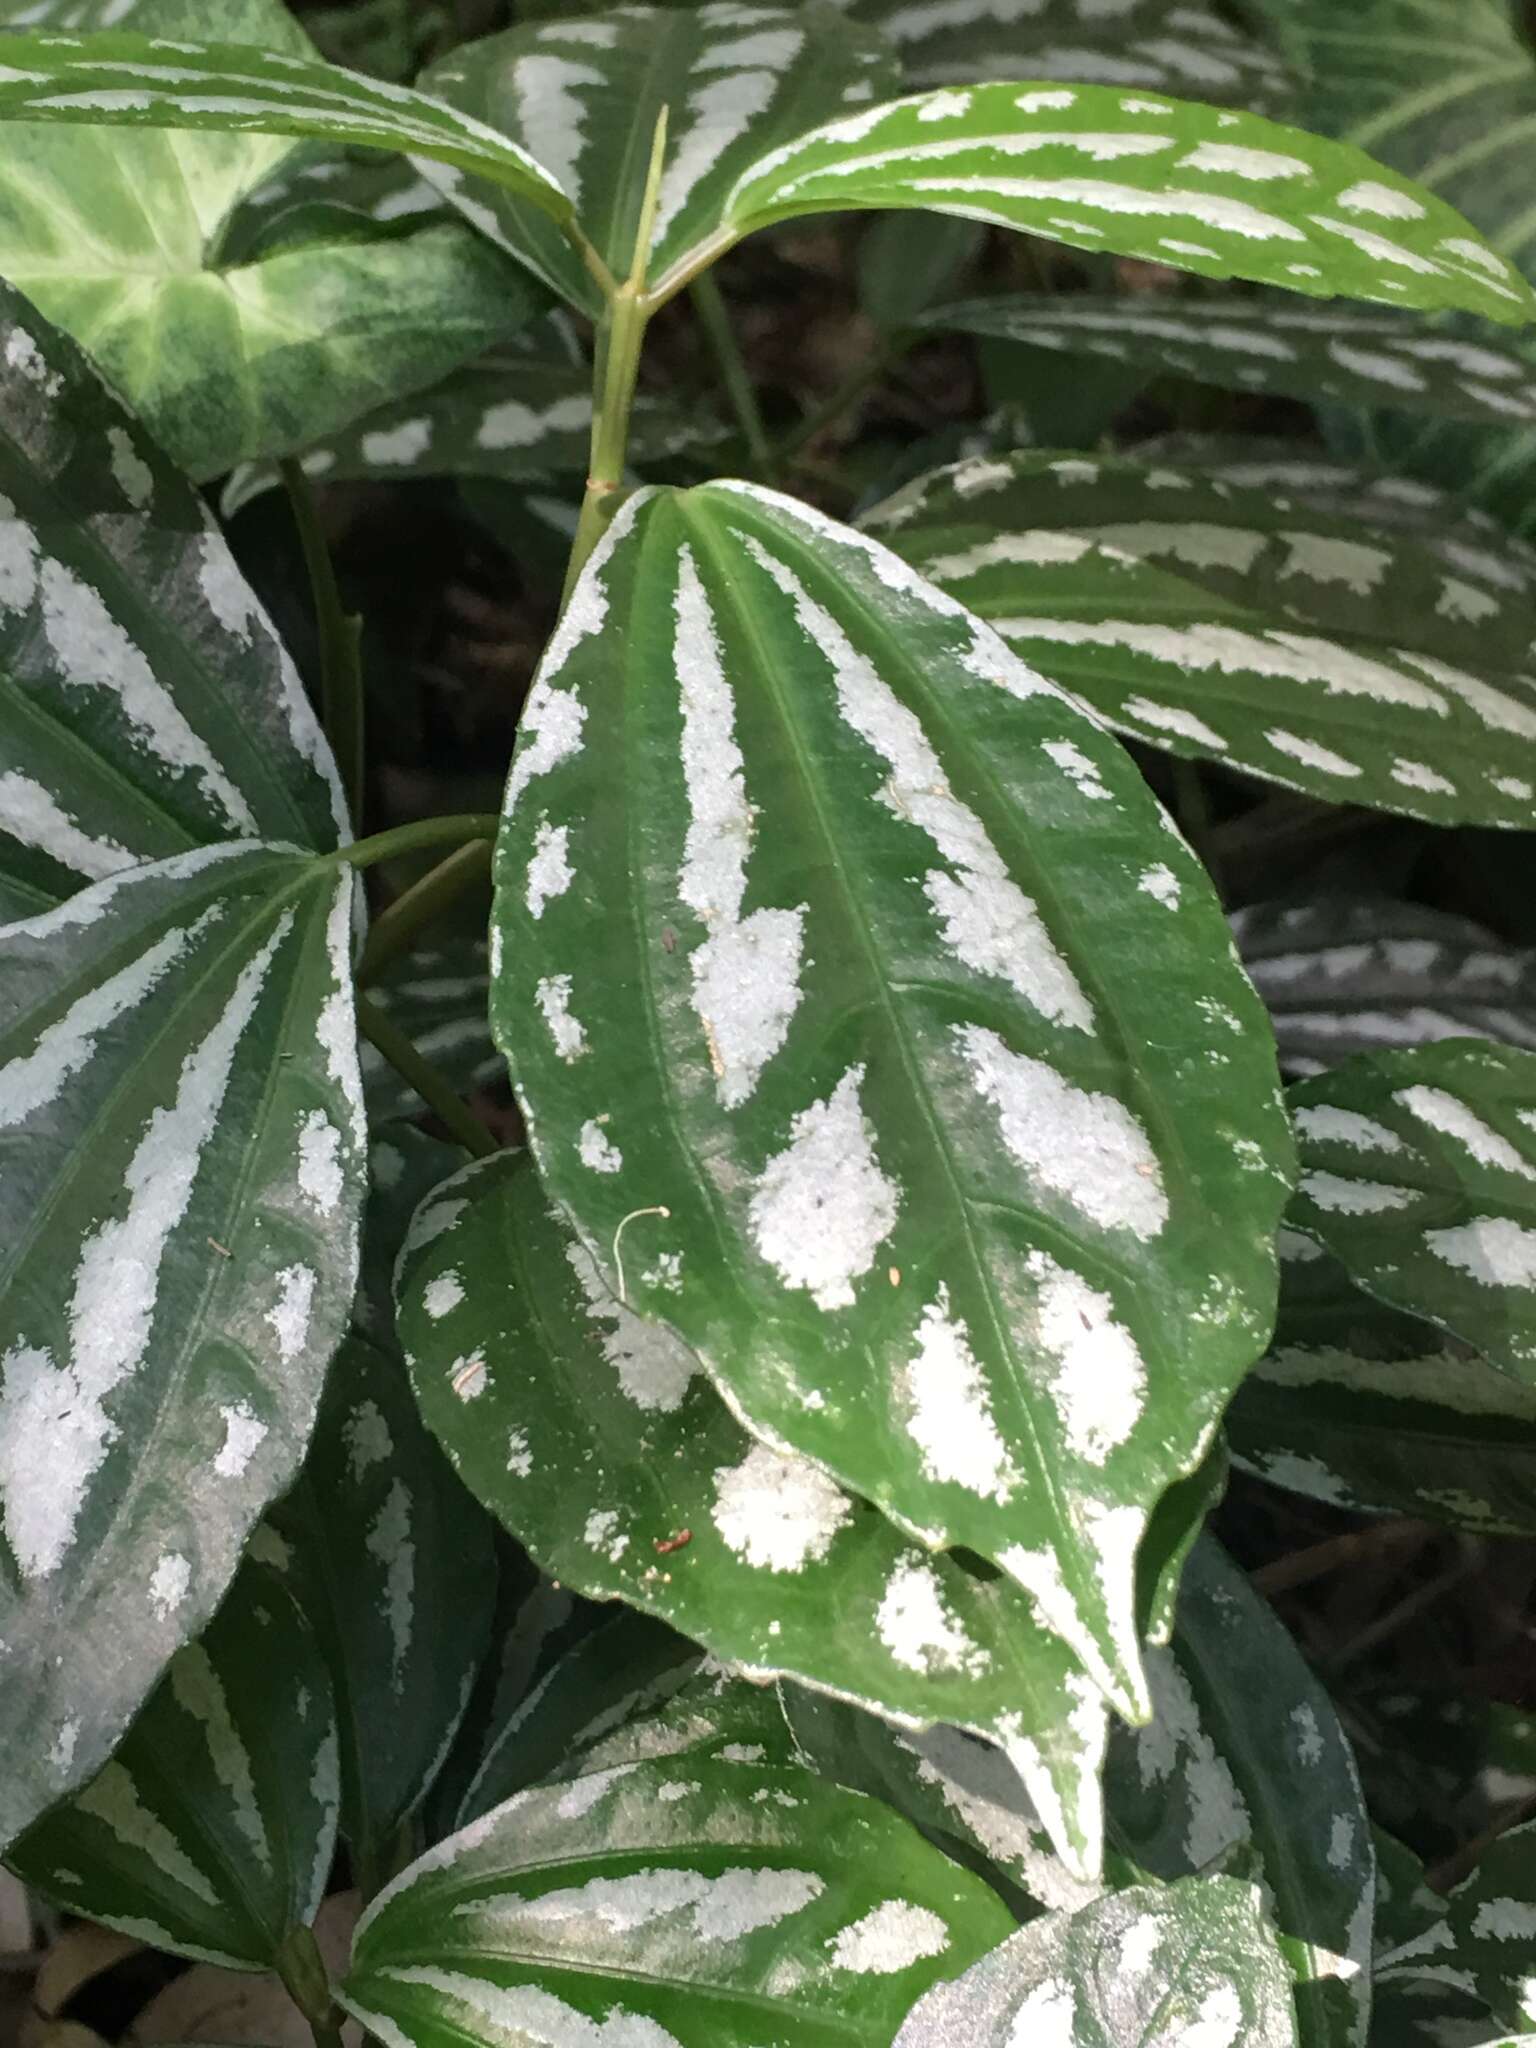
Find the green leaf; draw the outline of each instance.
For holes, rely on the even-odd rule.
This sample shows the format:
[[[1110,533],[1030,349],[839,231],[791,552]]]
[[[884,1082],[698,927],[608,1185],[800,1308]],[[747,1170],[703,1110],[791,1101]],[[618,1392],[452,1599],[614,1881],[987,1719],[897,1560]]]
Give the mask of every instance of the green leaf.
[[[993,624],[1011,646],[1121,730],[1181,756],[1208,759],[1329,799],[1374,805],[1438,822],[1528,827],[1536,784],[1536,694],[1524,670],[1536,628],[1536,561],[1482,534],[1416,532],[1306,505],[1149,460],[1067,457],[1036,451],[957,465],[915,482],[864,521],[950,594]]]
[[[1274,1229],[1289,1168],[1262,1013],[1236,966],[1207,881],[1122,751],[1088,718],[886,550],[792,502],[747,484],[633,496],[585,571],[528,701],[498,850],[492,1005],[545,1183],[629,1304],[673,1323],[756,1435],[813,1458],[931,1547],[965,1545],[1009,1571],[1111,1699],[1140,1710],[1135,1553],[1157,1498],[1201,1461],[1220,1409],[1271,1326]]]
[[[352,871],[290,850],[239,843],[178,856],[98,883],[50,913],[0,931],[0,1118],[8,1148],[0,1201],[0,1638],[6,1645],[0,1703],[0,1847],[100,1766],[177,1647],[202,1627],[226,1591],[252,1523],[294,1476],[313,1422],[323,1376],[352,1304],[363,1159],[362,1107],[351,1006]]]
[[[370,1102],[370,1138],[368,1160],[368,1186],[354,1322],[359,1333],[385,1348],[393,1348],[394,1330],[393,1276],[396,1260],[417,1207],[426,1194],[466,1160],[462,1147],[434,1138],[407,1120],[382,1121]],[[359,1044],[359,1054],[367,1087],[366,1046]],[[411,1114],[421,1114],[420,1097],[412,1097]]]
[[[398,958],[368,990],[369,997],[463,1095],[501,1078],[505,1068],[492,1041],[487,1013],[489,981],[484,940],[443,947],[426,947]],[[359,1051],[371,1114],[376,1119],[420,1114],[421,1101],[416,1092],[375,1049],[365,1044]]]
[[[1291,1097],[1303,1169],[1291,1220],[1338,1256],[1354,1280],[1375,1297],[1462,1337],[1496,1365],[1531,1385],[1536,1373],[1536,1054],[1463,1039],[1358,1060],[1294,1088]]]
[[[574,202],[583,232],[615,279],[629,275],[655,125],[664,106],[669,112],[667,151],[647,269],[654,279],[673,268],[694,267],[694,251],[718,233],[733,182],[765,153],[852,104],[865,103],[894,86],[897,71],[882,39],[825,5],[796,10],[739,6],[735,0],[707,0],[689,8],[624,7],[589,17],[525,24],[452,53],[425,72],[422,84],[466,115],[508,136],[555,173]],[[451,198],[475,202],[470,216],[567,299],[595,314],[603,305],[601,289],[567,242],[509,191],[505,197],[469,194],[440,179]]]
[[[1282,1232],[1282,1292],[1275,1346],[1244,1382],[1226,1419],[1226,1434],[1235,1457],[1246,1469],[1269,1482],[1334,1506],[1437,1520],[1483,1535],[1536,1535],[1536,1393],[1421,1321],[1382,1306],[1352,1286],[1343,1268],[1309,1237]]]
[[[730,241],[771,223],[810,213],[854,208],[919,206],[1013,228],[1094,252],[1141,257],[1217,278],[1244,278],[1312,296],[1346,295],[1426,310],[1461,309],[1515,325],[1530,318],[1535,299],[1517,272],[1483,243],[1455,210],[1357,149],[1259,118],[1178,100],[1144,99],[1104,85],[1048,87],[997,83],[932,91],[844,117],[772,150],[740,178],[723,205],[723,238]]]
[[[1242,34],[1213,7],[1190,0],[1097,0],[922,0],[854,0],[853,15],[884,32],[895,45],[912,85],[964,84],[979,79],[1093,80],[1272,112],[1287,100],[1292,86],[1284,67],[1262,43]]]
[[[1132,1864],[1169,1882],[1224,1867],[1261,1879],[1269,1917],[1294,1980],[1299,2048],[1342,2048],[1362,2038],[1370,2010],[1370,1966],[1376,1871],[1368,1819],[1350,1747],[1323,1687],[1313,1678],[1290,1636],[1212,1538],[1196,1547],[1184,1576],[1177,1629],[1171,1648],[1148,1653],[1157,1717],[1143,1730],[1114,1730],[1104,1782],[1110,1839]]]
[[[913,217],[897,212],[874,217],[859,242],[857,275],[861,308],[882,332],[895,335],[913,324],[929,324],[919,318],[933,301],[955,285],[986,244],[986,231],[982,224],[939,214]]]
[[[8,285],[0,283],[0,395],[6,431],[0,442],[0,537],[7,566],[0,601],[0,913],[27,916],[116,871],[235,837],[264,837],[329,849],[348,833],[336,771],[291,661],[201,501],[69,339],[51,327]]]
[[[490,1524],[455,1478],[422,1424],[404,1370],[389,1354],[355,1338],[342,1346],[331,1368],[315,1433],[299,1483],[270,1516],[277,1538],[289,1549],[284,1578],[309,1615],[333,1677],[341,1744],[342,1828],[366,1890],[375,1889],[392,1841],[424,1797],[459,1726],[490,1638],[497,1579]]]
[[[913,2000],[941,1975],[961,1969],[1010,1931],[1012,1917],[982,1882],[956,1867],[889,1811],[790,1766],[729,1761],[724,1750],[633,1761],[523,1792],[421,1859],[376,1901],[359,1926],[341,2001],[369,2030],[415,2048],[600,2037],[690,2048],[752,2048],[770,2037],[803,2048],[885,2047]]]
[[[1221,1877],[1156,1888],[1138,1886],[1114,1893],[1070,1913],[1053,1913],[1020,1930],[957,1981],[939,1985],[916,2006],[896,2037],[894,2048],[1011,2048],[1011,2044],[1049,2041],[1051,2048],[1180,2048],[1180,2044],[1242,2042],[1244,2048],[1297,2048],[1285,1972],[1256,1889]]]
[[[1268,1005],[1284,1066],[1297,1075],[1312,1075],[1355,1054],[1399,1049],[1449,1038],[1476,1036],[1536,1050],[1536,958],[1459,915],[1386,898],[1330,896],[1308,903],[1277,902],[1251,906],[1232,915],[1233,930],[1246,970]]]
[[[1508,1831],[1483,1848],[1474,1874],[1449,1895],[1445,1917],[1378,1960],[1378,1973],[1383,1982],[1414,1978],[1472,1992],[1506,2025],[1529,2026],[1536,2022],[1536,1984],[1531,1971],[1531,1930],[1536,1921],[1536,1826],[1535,1822]]]
[[[1349,308],[1309,308],[1229,298],[1148,302],[1145,295],[1012,294],[933,307],[919,322],[925,328],[1003,338],[1059,354],[1149,365],[1225,389],[1281,394],[1315,402],[1319,397],[1496,424],[1536,421],[1536,376],[1522,351],[1498,341],[1464,338],[1391,315],[1363,313]]]
[[[258,1566],[246,1566],[205,1635],[179,1650],[112,1760],[82,1789],[21,1837],[7,1859],[18,1874],[65,1910],[106,1924],[173,1953],[240,1969],[271,1969],[289,1932],[311,1921],[324,1894],[334,1852],[338,1798],[336,1726],[325,1663],[303,1616],[288,1593]]]
[[[466,1482],[559,1581],[595,1598],[623,1598],[703,1643],[723,1660],[761,1675],[785,1673],[913,1725],[947,1719],[992,1735],[1016,1758],[1066,1855],[1090,1868],[1099,1856],[1098,1774],[1104,1730],[1095,1695],[1010,1581],[922,1551],[807,1461],[754,1443],[710,1386],[693,1354],[662,1324],[643,1321],[611,1297],[589,1254],[550,1210],[527,1156],[506,1155],[466,1168],[423,1204],[398,1270],[398,1324],[423,1412]]]

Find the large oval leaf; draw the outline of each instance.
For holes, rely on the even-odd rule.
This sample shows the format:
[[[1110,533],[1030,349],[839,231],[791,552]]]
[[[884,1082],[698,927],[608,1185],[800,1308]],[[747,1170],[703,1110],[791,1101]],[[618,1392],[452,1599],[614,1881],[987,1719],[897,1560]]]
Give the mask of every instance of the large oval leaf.
[[[1241,2042],[1244,2048],[1297,2048],[1285,1973],[1256,1888],[1217,1875],[1158,1888],[1132,1886],[1069,1913],[1053,1913],[1021,1930],[957,1981],[940,1985],[918,2004],[896,2037],[894,2048],[1008,2048],[1036,2041],[1054,2048],[1180,2048]]]
[[[543,1178],[624,1298],[674,1323],[755,1433],[816,1458],[926,1542],[967,1545],[1010,1571],[1113,1700],[1141,1707],[1134,1555],[1157,1497],[1199,1463],[1223,1400],[1268,1334],[1273,1230],[1288,1170],[1262,1013],[1235,965],[1206,878],[1115,743],[976,622],[880,548],[786,500],[743,484],[633,497],[585,572],[529,699],[499,846],[492,1018],[526,1108]]]
[[[1536,564],[1525,549],[1454,531],[1443,537],[1320,510],[1153,461],[1085,459],[1032,451],[997,460],[980,458],[920,478],[865,521],[932,579],[994,625],[1009,644],[1130,734],[1183,755],[1211,759],[1334,800],[1376,805],[1436,821],[1527,827],[1536,790],[1536,682],[1525,672],[1536,631]]]
[[[372,2031],[417,2048],[567,2039],[675,2043],[677,2048],[754,2048],[766,2038],[792,2040],[798,2048],[885,2047],[912,2001],[937,1979],[964,1967],[1009,1931],[1012,1917],[980,1880],[959,1869],[888,1810],[789,1766],[730,1760],[725,1749],[623,1763],[519,1794],[424,1857],[383,1894],[361,1921],[341,2002]]]
[[[334,1680],[340,1740],[342,1825],[365,1896],[388,1874],[396,1835],[423,1799],[457,1730],[490,1640],[497,1579],[489,1523],[454,1477],[421,1421],[399,1360],[355,1338],[336,1355],[301,1480],[270,1517],[286,1581],[309,1614]]]
[[[200,499],[71,342],[0,281],[0,393],[7,431],[0,439],[0,532],[7,568],[0,600],[0,917],[28,915],[121,868],[233,838],[260,836],[330,849],[347,831],[333,762],[288,655]]]
[[[0,1189],[0,1673],[0,1847],[100,1765],[176,1647],[204,1624],[224,1593],[257,1514],[292,1479],[313,1421],[322,1379],[352,1303],[363,1162],[362,1107],[351,1008],[351,870],[289,850],[237,844],[190,853],[99,882],[50,913],[0,931],[0,1124],[6,1150]]]
[[[723,206],[722,240],[807,213],[855,208],[920,206],[1019,229],[1080,248],[1143,257],[1213,277],[1250,279],[1313,296],[1341,294],[1427,310],[1458,308],[1511,324],[1528,320],[1536,301],[1519,273],[1488,247],[1456,210],[1355,148],[1262,119],[1181,100],[1147,99],[1106,86],[994,83],[933,91],[846,116],[767,153],[739,179]]]
[[[467,1482],[559,1581],[595,1598],[620,1598],[660,1616],[728,1662],[764,1674],[786,1673],[913,1725],[944,1719],[985,1732],[1011,1750],[1074,1863],[1096,1865],[1100,1836],[1097,1779],[1104,1729],[1092,1692],[1061,1645],[1041,1630],[1025,1597],[1004,1578],[982,1579],[948,1557],[930,1557],[810,1463],[752,1442],[671,1330],[620,1307],[570,1228],[551,1214],[527,1156],[498,1158],[466,1169],[428,1200],[399,1269],[399,1320],[422,1409]]]
[[[66,1910],[112,1926],[172,1952],[240,1969],[272,1969],[290,1932],[311,1922],[325,1892],[335,1844],[338,1796],[337,1739],[328,1675],[317,1644],[292,1598],[259,1567],[247,1565],[205,1636],[179,1650],[112,1760],[81,1790],[26,1833],[9,1854],[10,1866]]]
[[[1361,1059],[1296,1087],[1292,1099],[1304,1170],[1293,1212],[1295,1224],[1327,1246],[1366,1291],[1465,1339],[1497,1365],[1529,1383],[1536,1380],[1536,1054],[1465,1039]]]
[[[582,230],[613,278],[629,275],[656,122],[663,108],[669,111],[667,151],[647,267],[657,278],[717,231],[732,183],[766,151],[847,107],[892,89],[897,69],[882,40],[823,5],[794,10],[707,0],[689,8],[628,6],[592,16],[523,25],[465,46],[427,70],[422,84],[442,99],[510,137],[555,174],[576,205]],[[485,198],[436,173],[450,197],[472,200],[474,218],[567,299],[595,313],[603,306],[600,287],[567,240],[510,192]]]

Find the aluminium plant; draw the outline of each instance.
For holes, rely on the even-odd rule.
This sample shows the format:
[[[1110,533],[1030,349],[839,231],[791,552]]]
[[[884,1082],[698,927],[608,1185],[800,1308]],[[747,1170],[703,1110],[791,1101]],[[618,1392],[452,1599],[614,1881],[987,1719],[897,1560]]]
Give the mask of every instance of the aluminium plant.
[[[1197,764],[1399,820],[1524,831],[1536,807],[1536,559],[1502,525],[1420,481],[1291,444],[1021,445],[1005,417],[827,508],[769,432],[713,265],[747,237],[812,216],[914,212],[867,270],[885,362],[940,333],[1227,386],[1477,445],[1536,425],[1535,298],[1483,196],[1398,145],[1417,74],[1374,79],[1379,160],[1342,135],[1322,0],[1265,0],[1251,27],[1163,0],[619,8],[542,17],[439,53],[413,83],[330,64],[278,0],[40,0],[0,19],[0,1851],[35,1897],[195,1964],[278,1976],[323,2048],[357,2024],[386,2048],[1303,2047],[1506,2041],[1536,2024],[1536,1827],[1501,1826],[1443,1883],[1383,1817],[1373,1751],[1208,1524],[1235,1465],[1292,1503],[1445,1523],[1465,1540],[1536,1536],[1536,968],[1455,914],[1332,899],[1224,910],[1213,835]],[[522,712],[502,809],[368,828],[363,644],[331,563],[316,483],[436,475],[518,485],[569,547],[561,608]],[[223,517],[284,486],[312,583],[317,706],[199,488],[223,480]],[[640,377],[647,331],[677,301],[717,352],[733,426]],[[984,228],[1071,253],[1094,289],[954,294]],[[1117,258],[1223,286],[1195,297],[1110,290]],[[500,1144],[472,1091],[508,1072],[527,1143]],[[410,857],[415,879],[367,913],[363,876]],[[1451,0],[1372,0],[1382,34]],[[330,1937],[346,1891],[363,1910],[339,1962]],[[461,919],[492,872],[488,929]]]

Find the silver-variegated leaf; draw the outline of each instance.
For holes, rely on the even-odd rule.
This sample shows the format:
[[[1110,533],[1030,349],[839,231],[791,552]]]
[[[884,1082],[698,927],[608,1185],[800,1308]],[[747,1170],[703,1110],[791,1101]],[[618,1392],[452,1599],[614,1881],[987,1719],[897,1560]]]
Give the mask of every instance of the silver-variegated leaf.
[[[1097,1781],[1105,1724],[1096,1693],[1008,1579],[980,1577],[945,1555],[930,1556],[807,1460],[751,1440],[673,1331],[619,1305],[581,1242],[551,1212],[528,1157],[508,1155],[469,1166],[427,1199],[413,1227],[398,1273],[398,1321],[422,1409],[465,1481],[558,1580],[596,1599],[620,1598],[662,1618],[729,1663],[765,1676],[786,1674],[914,1726],[940,1720],[964,1724],[1004,1744],[1024,1773],[1064,1852],[1077,1867],[1096,1868],[1101,1833]]]
[[[1465,337],[1406,319],[1347,308],[1303,308],[1260,300],[1147,300],[1146,295],[1018,294],[934,306],[918,323],[925,328],[1010,340],[1050,352],[1160,368],[1226,389],[1281,394],[1313,402],[1324,398],[1496,424],[1536,423],[1536,378],[1525,355],[1515,347],[1489,339]]]
[[[422,1423],[400,1361],[355,1337],[342,1345],[330,1370],[318,1421],[298,1485],[272,1510],[264,1548],[307,1613],[335,1680],[340,1743],[343,1833],[352,1852],[354,1876],[367,1895],[378,1889],[399,1831],[424,1799],[457,1732],[491,1637],[497,1578],[491,1524],[457,1480]]]
[[[938,89],[844,116],[765,153],[733,186],[722,208],[721,242],[804,214],[860,208],[924,207],[1023,231],[1096,252],[1144,258],[1216,278],[1243,278],[1315,297],[1338,294],[1426,310],[1465,310],[1513,325],[1527,321],[1536,302],[1523,278],[1450,206],[1355,148],[1251,115],[1105,86],[992,83]]]
[[[352,870],[290,849],[236,843],[125,871],[0,934],[0,1125],[7,1149],[0,1189],[0,1642],[0,1846],[99,1768],[176,1648],[205,1624],[227,1589],[252,1524],[295,1474],[313,1422],[324,1372],[352,1307],[363,1168],[362,1099],[351,1000]]]
[[[1010,2048],[1049,2043],[1051,2048],[1191,2048],[1191,2044],[1242,2044],[1242,2048],[1298,2048],[1285,1968],[1257,1888],[1223,1877],[1208,1877],[1156,1888],[1145,1886],[1116,1891],[1071,1913],[1057,1911],[1029,1924],[955,1981],[939,1985],[917,2004],[895,2038],[894,2048]]]
[[[227,839],[262,837],[329,849],[348,833],[334,766],[292,663],[201,500],[68,338],[52,327],[8,284],[0,283],[0,388],[7,428],[0,450],[0,545],[6,566],[0,582],[0,918],[34,914],[115,871]]]
[[[1312,1239],[1290,1229],[1281,1233],[1282,1291],[1275,1345],[1244,1382],[1226,1419],[1225,1434],[1237,1463],[1263,1480],[1334,1507],[1435,1520],[1481,1535],[1536,1536],[1536,1392],[1418,1318],[1388,1308],[1353,1287],[1343,1268]]]
[[[440,947],[425,947],[399,957],[368,990],[369,997],[461,1094],[500,1079],[505,1069],[491,1038],[488,1014],[489,980],[486,943],[482,940]],[[372,1046],[359,1048],[371,1115],[375,1119],[419,1114],[421,1103],[416,1091]]]
[[[1475,1994],[1505,2025],[1536,2026],[1536,1978],[1531,1969],[1531,1939],[1536,1920],[1536,1821],[1510,1830],[1484,1846],[1473,1874],[1449,1895],[1445,1916],[1378,1959],[1377,1972],[1383,1984],[1417,1981]]]
[[[1464,1339],[1497,1367],[1536,1384],[1536,1053],[1469,1039],[1362,1058],[1295,1087],[1291,1096],[1303,1170],[1291,1220],[1329,1249],[1365,1291]]]
[[[1185,1572],[1172,1647],[1148,1653],[1156,1716],[1145,1729],[1114,1731],[1104,1782],[1110,1841],[1132,1867],[1171,1882],[1222,1869],[1258,1879],[1294,1985],[1297,2048],[1349,2048],[1364,2042],[1371,2011],[1370,1969],[1376,1873],[1369,1821],[1350,1746],[1329,1699],[1282,1626],[1215,1542],[1208,1538],[1197,1547]]]
[[[694,251],[717,234],[734,181],[768,151],[845,109],[886,95],[898,81],[895,63],[882,39],[823,5],[798,10],[741,5],[738,0],[706,0],[689,8],[629,6],[591,15],[522,25],[454,52],[425,72],[422,84],[449,103],[511,137],[552,172],[575,203],[582,230],[613,278],[629,275],[654,131],[663,107],[669,114],[666,156],[647,262],[652,279],[694,263]],[[601,288],[567,241],[509,192],[491,197],[427,167],[449,196],[564,297],[594,313],[602,310]]]
[[[1018,77],[1066,81],[1089,80],[1272,112],[1284,106],[1292,91],[1287,69],[1264,42],[1244,33],[1205,0],[1048,0],[880,0],[851,0],[850,12],[891,39],[912,85],[926,86]]]
[[[1387,898],[1328,896],[1313,901],[1257,904],[1238,911],[1230,919],[1245,968],[1268,1006],[1284,1068],[1298,1076],[1314,1075],[1356,1054],[1397,1050],[1450,1038],[1481,1037],[1536,1051],[1536,956],[1457,914]]]
[[[1536,626],[1536,561],[1525,548],[1477,534],[1414,532],[1316,508],[1154,461],[1028,453],[959,464],[919,480],[867,516],[865,524],[996,629],[1016,651],[1083,698],[1120,730],[1180,755],[1211,760],[1329,799],[1388,808],[1436,822],[1528,827],[1536,784],[1536,678],[1528,671]]]
[[[11,1867],[58,1906],[176,1954],[243,1970],[273,1969],[288,1935],[312,1921],[324,1894],[334,1854],[338,1805],[337,1735],[329,1675],[317,1643],[292,1597],[259,1566],[245,1567],[206,1634],[180,1649],[114,1755],[90,1781],[23,1835],[8,1854]]]
[[[450,110],[325,67],[281,0],[136,0],[123,31],[80,37],[8,33],[0,105],[5,127],[0,176],[0,271],[86,348],[180,466],[203,481],[248,458],[289,454],[397,394],[427,385],[515,328],[534,306],[525,278],[460,221],[446,216],[404,230],[323,204],[274,228],[243,205],[291,163],[307,133],[412,148],[455,139],[465,124]],[[495,175],[518,175],[520,191],[546,183],[500,137],[458,138]],[[187,35],[222,37],[220,49],[202,56]]]
[[[585,571],[534,685],[512,769],[497,860],[492,1006],[545,1182],[624,1301],[674,1324],[756,1435],[814,1459],[931,1546],[964,1545],[1002,1564],[1114,1702],[1141,1711],[1135,1556],[1157,1499],[1201,1462],[1223,1404],[1271,1327],[1274,1229],[1289,1171],[1263,1014],[1236,965],[1206,877],[1115,742],[980,624],[876,543],[749,484],[632,496]]]
[[[934,1982],[964,1968],[1010,1931],[1013,1917],[983,1882],[954,1864],[883,1806],[825,1783],[797,1765],[751,1761],[755,1746],[728,1744],[653,1759],[645,1755],[521,1793],[424,1856],[376,1900],[360,1923],[340,2001],[375,2035],[412,2048],[586,2039],[693,2048],[753,2048],[770,2037],[804,2048],[885,2048],[912,2002]]]

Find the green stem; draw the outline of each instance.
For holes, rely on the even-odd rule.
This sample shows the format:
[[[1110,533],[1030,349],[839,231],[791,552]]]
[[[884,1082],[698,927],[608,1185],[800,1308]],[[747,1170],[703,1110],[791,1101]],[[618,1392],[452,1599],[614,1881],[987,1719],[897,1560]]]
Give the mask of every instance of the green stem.
[[[394,1025],[378,1005],[359,991],[355,997],[358,1026],[363,1035],[416,1091],[460,1144],[476,1157],[487,1157],[499,1149],[496,1141],[436,1067],[422,1055],[412,1041]]]
[[[714,275],[705,272],[694,281],[691,292],[694,308],[712,350],[723,385],[757,473],[765,477],[773,465],[773,455],[756,392],[739,346],[724,299]]]
[[[491,855],[491,843],[477,838],[461,846],[411,886],[374,919],[357,970],[356,979],[361,986],[377,979],[385,967],[408,948],[420,930],[440,916],[455,900],[488,872]]]
[[[331,553],[322,528],[315,495],[299,461],[287,458],[281,466],[309,576],[319,641],[321,722],[334,754],[353,824],[360,822],[364,782],[364,706],[361,661],[361,618],[347,612],[341,598]]]
[[[277,1972],[285,1988],[307,2022],[317,2048],[341,2048],[342,2016],[332,2001],[329,1978],[312,1931],[308,1926],[298,1926],[289,1931],[275,1959]]]
[[[501,821],[496,814],[459,814],[418,821],[352,843],[327,857],[333,863],[365,868],[399,856],[441,844],[462,845],[470,840],[494,841]]]
[[[912,345],[913,336],[896,335],[887,338],[864,363],[860,364],[820,405],[812,409],[780,443],[773,457],[773,469],[781,470],[788,466],[854,403],[870,389]]]

